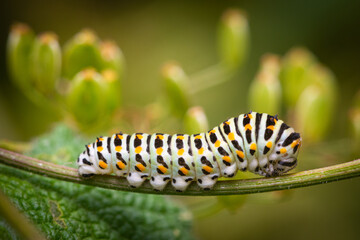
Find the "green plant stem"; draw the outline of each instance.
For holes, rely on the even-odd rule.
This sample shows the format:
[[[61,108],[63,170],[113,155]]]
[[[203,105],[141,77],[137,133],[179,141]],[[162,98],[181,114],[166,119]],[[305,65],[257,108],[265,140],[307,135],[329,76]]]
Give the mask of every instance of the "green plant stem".
[[[296,188],[331,182],[360,176],[360,159],[355,160],[348,162],[327,167],[290,174],[285,175],[278,177],[263,178],[239,180],[235,180],[219,181],[212,190],[205,191],[198,187],[196,183],[192,183],[185,192],[176,192],[170,183],[162,192],[155,192],[147,180],[140,188],[131,188],[125,178],[109,175],[99,175],[86,179],[79,176],[76,169],[54,164],[36,159],[13,152],[5,150],[0,148],[0,162],[10,166],[26,170],[26,171],[61,180],[88,185],[117,190],[144,193],[175,195],[186,195],[203,196],[224,195],[247,194],[273,191]]]
[[[16,208],[4,194],[0,191],[0,216],[5,219],[8,224],[23,238],[21,239],[34,240],[41,240],[46,239],[25,216],[19,212]]]

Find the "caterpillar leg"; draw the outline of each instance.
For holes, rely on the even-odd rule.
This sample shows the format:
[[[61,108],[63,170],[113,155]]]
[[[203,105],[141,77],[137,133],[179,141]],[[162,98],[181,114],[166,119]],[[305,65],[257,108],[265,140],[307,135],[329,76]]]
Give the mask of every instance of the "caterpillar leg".
[[[93,164],[90,160],[89,162],[89,156],[84,153],[86,152],[83,152],[79,157],[77,161],[77,163],[79,166],[78,170],[80,175],[83,177],[90,177],[96,174],[96,170],[93,166]]]
[[[148,177],[135,172],[132,173],[130,172],[127,177],[127,181],[128,181],[130,186],[136,188],[142,185],[145,180]]]

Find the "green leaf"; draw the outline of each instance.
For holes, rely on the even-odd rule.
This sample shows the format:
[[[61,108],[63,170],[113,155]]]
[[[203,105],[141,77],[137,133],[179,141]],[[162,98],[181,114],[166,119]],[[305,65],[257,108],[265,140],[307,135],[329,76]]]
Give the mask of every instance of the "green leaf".
[[[58,181],[0,165],[0,188],[12,201],[16,206],[28,216],[49,239],[173,239],[191,239],[190,227],[191,223],[191,214],[186,210],[175,205],[164,197],[155,195],[115,191],[80,185],[66,182]],[[45,158],[53,152],[52,160],[59,161],[62,155],[65,166],[71,161],[75,162],[78,152],[84,142],[65,126],[59,125],[53,132],[37,139],[34,144],[33,148],[29,153],[33,156],[41,156]],[[0,219],[0,236],[6,236],[11,239],[15,239],[13,231]]]
[[[70,167],[76,168],[77,167],[76,163],[73,159],[77,159],[79,153],[83,151],[84,144],[89,143],[85,140],[79,136],[75,135],[73,131],[65,125],[59,124],[54,128],[52,132],[36,138],[30,150],[24,154],[46,161],[49,161],[57,164],[64,165]]]

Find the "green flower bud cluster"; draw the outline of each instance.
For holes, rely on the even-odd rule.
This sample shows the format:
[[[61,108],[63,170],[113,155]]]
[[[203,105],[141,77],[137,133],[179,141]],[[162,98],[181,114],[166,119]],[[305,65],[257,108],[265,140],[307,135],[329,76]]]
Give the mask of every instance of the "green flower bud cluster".
[[[219,22],[217,33],[218,47],[218,51],[220,58],[220,64],[209,67],[192,76],[188,76],[179,64],[173,62],[164,64],[161,73],[166,94],[166,103],[171,114],[183,120],[184,130],[189,133],[194,132],[200,132],[207,129],[207,124],[206,117],[201,107],[196,107],[192,108],[192,98],[195,93],[218,84],[229,79],[244,63],[248,54],[250,37],[248,22],[246,16],[239,9],[230,9],[224,12]]]
[[[15,24],[12,28],[9,35],[7,51],[8,63],[10,76],[13,81],[24,93],[31,100],[40,105],[48,105],[49,102],[53,104],[52,107],[58,111],[59,107],[63,107],[66,113],[72,117],[80,128],[91,127],[107,120],[121,104],[121,80],[124,74],[124,57],[119,47],[113,41],[101,41],[92,30],[85,29],[78,33],[61,48],[55,34],[48,32],[35,36],[34,32],[27,26],[23,24]]]
[[[48,32],[35,37],[34,33],[27,25],[21,24],[16,24],[12,26],[9,36],[7,47],[7,56],[9,72],[10,76],[13,81],[24,93],[28,97],[34,102],[38,103],[44,100],[44,96],[50,97],[55,91],[56,85],[60,77],[61,65],[61,51],[55,34]]]
[[[273,55],[265,55],[261,64],[260,69],[251,85],[249,95],[249,105],[252,110],[274,114],[280,113],[281,108],[287,110],[289,120],[308,142],[322,140],[325,136],[331,124],[332,116],[335,108],[337,96],[336,91],[336,81],[334,75],[329,69],[318,62],[314,55],[304,48],[293,48],[280,60]]]

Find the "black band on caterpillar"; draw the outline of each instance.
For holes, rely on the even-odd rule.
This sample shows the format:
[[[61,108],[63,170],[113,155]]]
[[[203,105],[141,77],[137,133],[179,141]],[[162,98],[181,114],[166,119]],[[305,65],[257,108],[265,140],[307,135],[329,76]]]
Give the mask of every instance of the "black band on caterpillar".
[[[89,177],[95,174],[114,174],[128,178],[129,184],[133,187],[138,187],[148,178],[155,190],[162,190],[170,180],[177,191],[184,191],[192,181],[196,181],[200,187],[207,190],[212,188],[219,177],[232,177],[240,170],[247,170],[263,176],[276,176],[286,173],[297,165],[297,157],[301,143],[300,135],[278,118],[264,113],[249,112],[238,117],[229,119],[206,133],[194,134],[195,135],[177,134],[173,135],[157,133],[151,135],[143,133],[128,134],[118,133],[110,137],[99,137],[95,143],[87,145],[85,151],[81,153],[77,161],[80,175],[84,177]]]

